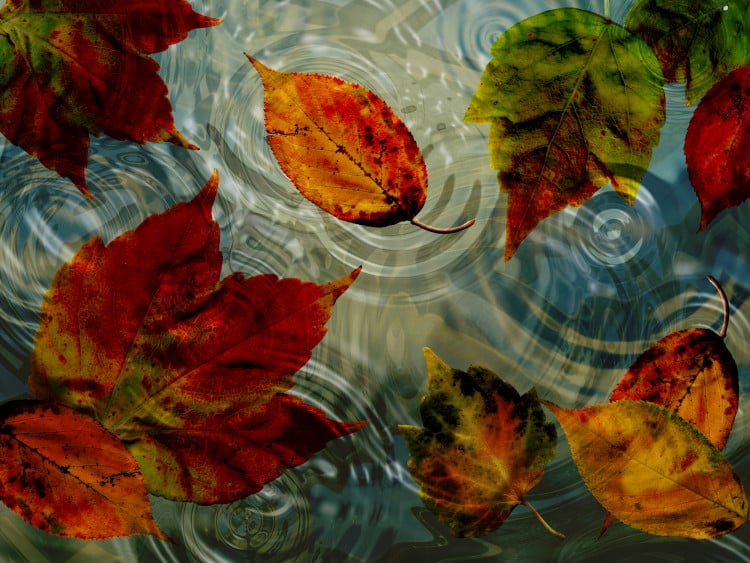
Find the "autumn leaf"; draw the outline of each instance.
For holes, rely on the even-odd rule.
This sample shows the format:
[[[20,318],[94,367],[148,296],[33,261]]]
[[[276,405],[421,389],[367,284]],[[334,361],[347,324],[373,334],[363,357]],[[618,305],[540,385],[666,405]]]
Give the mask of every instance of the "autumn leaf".
[[[645,40],[655,53],[667,82],[686,83],[685,98],[688,106],[698,102],[715,82],[737,68],[750,64],[750,6],[745,2],[728,2],[724,0],[638,0],[625,17],[625,26]]]
[[[265,94],[265,126],[269,144],[281,168],[305,198],[339,219],[368,226],[381,227],[405,221],[434,232],[446,233],[460,231],[472,225],[473,220],[457,227],[442,229],[423,224],[415,217],[425,203],[427,188],[427,169],[421,152],[409,129],[382,99],[362,86],[331,76],[310,73],[282,72],[270,69],[253,57],[246,55],[261,77]]]
[[[480,536],[499,528],[518,504],[526,505],[550,532],[562,538],[562,534],[553,530],[529,504],[525,495],[542,480],[545,465],[555,456],[556,432],[553,424],[547,422],[534,389],[521,396],[513,387],[485,368],[472,366],[465,372],[451,368],[429,349],[424,348],[428,377],[428,393],[422,400],[420,411],[424,428],[404,425],[398,426],[411,455],[407,468],[420,487],[420,496],[428,508],[458,536]]]
[[[63,405],[24,401],[15,401],[0,405],[0,497],[4,503],[30,524],[50,534],[86,539],[102,539],[138,534],[148,534],[170,542],[153,519],[144,481],[135,460],[122,443],[91,417]]]
[[[544,12],[521,21],[502,34],[491,48],[492,55],[464,118],[467,123],[490,123],[489,151],[492,168],[497,169],[500,189],[509,194],[504,258],[508,261],[539,222],[569,206],[582,206],[600,187],[609,182],[628,203],[633,201],[665,120],[665,101],[662,78],[653,54],[643,41],[617,24],[593,13],[571,7]]]
[[[159,65],[149,56],[183,40],[192,29],[217,25],[222,21],[195,13],[186,0],[141,0],[137,2],[116,2],[102,0],[6,0],[0,11],[0,129],[9,140],[40,160],[43,165],[69,179],[85,194],[90,195],[84,175],[88,160],[89,135],[103,135],[141,143],[167,141],[189,148],[195,148],[175,128],[167,95],[167,87],[157,73]]]
[[[737,411],[739,387],[737,366],[724,341],[729,318],[728,302],[723,290],[713,277],[708,278],[719,290],[724,308],[724,323],[719,333],[704,328],[693,328],[679,331],[662,338],[637,358],[612,393],[610,401],[627,400],[644,400],[655,403],[675,412],[692,424],[700,431],[719,449],[723,449],[731,431]]]
[[[661,339],[639,356],[613,391],[609,401],[630,400],[645,400],[662,406],[678,414],[706,436],[717,449],[723,449],[729,437],[738,409],[739,382],[737,366],[724,341],[729,319],[728,301],[722,288],[714,278],[709,276],[709,280],[718,289],[724,308],[724,322],[719,333],[701,328],[693,328],[672,333]],[[608,515],[601,529],[602,535],[614,519]]]
[[[567,436],[573,459],[585,483],[593,495],[609,512],[629,526],[654,535],[705,539],[731,532],[743,524],[748,518],[747,498],[743,486],[728,460],[703,434],[677,414],[658,405],[644,401],[622,400],[569,411],[547,401],[542,401],[556,416]]]
[[[232,501],[255,492],[287,468],[304,462],[330,440],[361,428],[362,423],[333,422],[320,410],[284,393],[293,386],[292,375],[308,361],[312,350],[322,338],[335,301],[357,277],[359,270],[323,286],[264,274],[248,278],[237,272],[220,280],[222,257],[219,247],[219,229],[210,212],[219,183],[216,172],[195,199],[148,218],[135,230],[121,235],[105,246],[98,236],[85,243],[73,259],[60,268],[44,298],[32,356],[31,391],[39,399],[56,400],[91,414],[126,444],[138,462],[150,492],[167,498],[207,504]]]
[[[700,102],[690,122],[685,139],[684,149],[689,177],[700,202],[702,212],[699,231],[703,230],[722,210],[741,204],[750,196],[750,171],[747,166],[748,152],[747,148],[750,141],[750,67],[744,67],[735,70],[714,85]]]

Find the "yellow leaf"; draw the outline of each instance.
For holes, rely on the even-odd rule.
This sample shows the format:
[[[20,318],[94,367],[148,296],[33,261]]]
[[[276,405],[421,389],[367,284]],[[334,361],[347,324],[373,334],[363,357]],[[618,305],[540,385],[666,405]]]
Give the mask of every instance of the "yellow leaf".
[[[748,519],[748,505],[744,487],[727,459],[708,439],[680,416],[660,406],[643,401],[621,401],[574,410],[565,409],[547,401],[542,401],[556,416],[567,436],[573,459],[586,485],[597,500],[612,514],[627,525],[651,534],[704,539],[732,532]]]

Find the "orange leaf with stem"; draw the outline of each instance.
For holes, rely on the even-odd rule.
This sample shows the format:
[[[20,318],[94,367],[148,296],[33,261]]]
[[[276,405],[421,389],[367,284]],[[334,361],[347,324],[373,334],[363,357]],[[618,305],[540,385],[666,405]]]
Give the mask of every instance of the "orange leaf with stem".
[[[460,231],[472,225],[473,220],[453,228],[438,228],[423,224],[415,217],[425,203],[427,187],[427,169],[421,152],[409,129],[380,97],[360,85],[344,81],[336,77],[310,73],[282,72],[268,68],[250,55],[245,55],[261,76],[265,94],[265,126],[269,144],[281,168],[305,198],[339,219],[368,226],[381,227],[407,221],[432,232],[449,233]]]

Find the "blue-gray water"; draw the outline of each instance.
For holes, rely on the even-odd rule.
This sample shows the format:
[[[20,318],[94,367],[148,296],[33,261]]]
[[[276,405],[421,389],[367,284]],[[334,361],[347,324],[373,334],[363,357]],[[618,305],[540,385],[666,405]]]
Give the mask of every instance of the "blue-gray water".
[[[54,538],[28,526],[6,508],[0,508],[0,560],[9,562],[258,561],[436,562],[441,561],[750,561],[750,527],[716,540],[702,542],[647,536],[618,523],[597,540],[603,510],[585,489],[561,437],[558,455],[528,499],[568,540],[558,541],[521,506],[499,530],[481,539],[455,539],[421,504],[405,466],[408,455],[395,427],[401,423],[419,423],[418,404],[426,389],[422,347],[429,346],[453,366],[486,365],[523,391],[534,385],[542,396],[571,407],[603,401],[636,356],[664,334],[690,326],[720,326],[721,306],[705,275],[712,274],[723,284],[732,304],[727,344],[739,364],[741,394],[738,418],[725,452],[745,482],[750,478],[749,370],[750,246],[747,204],[726,212],[703,233],[696,233],[701,211],[687,178],[681,143],[693,109],[684,107],[681,86],[667,86],[668,121],[633,208],[605,187],[580,209],[569,209],[541,223],[507,264],[503,257],[506,199],[500,192],[487,153],[487,125],[464,125],[462,118],[497,36],[519,20],[552,7],[575,6],[603,13],[600,1],[380,0],[193,1],[196,11],[226,20],[218,27],[195,31],[185,41],[156,56],[169,89],[177,127],[202,150],[195,153],[169,145],[138,145],[106,139],[93,139],[89,179],[97,200],[92,202],[19,149],[0,139],[0,400],[23,396],[39,303],[57,268],[95,233],[108,240],[138,225],[147,215],[194,196],[216,167],[222,181],[214,213],[221,226],[226,272],[271,273],[325,283],[363,264],[364,272],[336,306],[327,335],[297,377],[295,392],[343,420],[370,419],[370,426],[355,435],[332,442],[327,449],[246,500],[225,506],[201,507],[151,499],[158,522],[178,543],[173,547],[144,537],[93,542]],[[364,85],[381,96],[405,120],[425,154],[430,180],[427,203],[419,218],[437,226],[450,226],[474,217],[477,225],[460,234],[440,236],[403,224],[376,230],[338,221],[302,198],[279,169],[264,139],[261,81],[242,53],[249,52],[273,68],[333,74]],[[620,22],[631,2],[612,2],[612,18]]]

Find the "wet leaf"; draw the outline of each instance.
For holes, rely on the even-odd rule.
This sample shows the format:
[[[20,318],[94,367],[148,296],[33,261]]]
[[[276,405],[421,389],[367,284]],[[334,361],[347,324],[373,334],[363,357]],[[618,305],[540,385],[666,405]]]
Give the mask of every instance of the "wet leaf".
[[[581,206],[608,181],[627,202],[633,201],[665,120],[663,81],[653,54],[641,39],[609,20],[583,10],[566,8],[547,11],[521,21],[502,34],[492,47],[492,56],[464,118],[467,123],[491,122],[489,144],[491,165],[497,170],[500,189],[509,194],[506,231],[505,256],[508,261],[522,242],[543,219],[570,206]]]
[[[104,0],[6,0],[0,11],[0,129],[9,140],[40,160],[43,165],[69,179],[84,193],[89,194],[84,174],[88,161],[89,135],[107,135],[114,138],[144,143],[148,141],[169,141],[188,148],[195,148],[175,128],[167,95],[167,87],[157,73],[159,65],[149,56],[183,40],[192,29],[218,25],[221,20],[196,14],[185,0],[141,0],[137,2],[113,2]]]
[[[750,171],[747,165],[747,147],[750,140],[750,67],[743,67],[732,72],[712,87],[698,105],[688,128],[684,145],[689,177],[700,202],[702,212],[699,231],[703,229],[723,210],[740,204],[750,196]]]
[[[643,400],[655,403],[675,412],[698,429],[719,449],[724,449],[737,414],[739,387],[737,366],[724,341],[726,324],[721,333],[702,328],[693,328],[679,331],[662,338],[637,358],[613,392],[609,401],[627,400]],[[717,283],[724,305],[725,322],[728,322],[728,303],[723,291]]]
[[[661,339],[639,356],[613,391],[609,401],[630,400],[643,400],[657,404],[675,412],[701,432],[720,450],[724,448],[731,432],[738,409],[739,384],[737,366],[724,341],[729,318],[728,302],[724,291],[715,279],[709,276],[709,280],[719,291],[724,310],[724,322],[720,333],[701,328],[693,328],[672,333]],[[600,531],[602,535],[615,520],[608,514]]]
[[[743,486],[728,460],[702,433],[678,415],[658,405],[644,401],[621,400],[604,405],[597,405],[575,410],[567,410],[546,401],[542,401],[556,416],[567,436],[573,459],[582,478],[593,495],[609,512],[629,526],[650,534],[705,539],[731,532],[746,522],[748,515],[747,498]]]
[[[134,231],[123,234],[105,246],[98,236],[86,243],[71,261],[61,267],[44,299],[32,359],[31,390],[36,398],[57,400],[90,413],[129,447],[143,472],[149,492],[173,499],[206,503],[229,502],[255,492],[287,468],[302,463],[329,440],[357,430],[363,424],[329,421],[321,410],[283,393],[293,386],[292,375],[308,361],[312,350],[324,336],[334,302],[350,285],[360,271],[323,285],[262,275],[246,278],[237,272],[220,280],[222,257],[219,247],[219,229],[210,212],[219,183],[216,172],[195,199],[148,218]]]
[[[368,226],[381,227],[407,221],[436,232],[453,232],[471,226],[473,220],[456,228],[438,229],[423,224],[414,218],[425,203],[427,188],[427,169],[421,152],[409,129],[382,99],[362,86],[331,76],[310,73],[282,72],[268,68],[251,56],[246,55],[261,77],[265,94],[265,127],[269,144],[281,168],[305,198],[339,219]]]
[[[428,508],[458,536],[481,536],[499,527],[519,503],[527,506],[550,532],[563,537],[548,526],[527,502],[526,495],[542,478],[545,466],[555,455],[556,437],[554,425],[547,422],[534,389],[521,396],[513,387],[485,368],[472,366],[465,372],[451,368],[430,350],[425,349],[428,377],[428,392],[422,401],[420,410],[424,428],[402,425],[399,429],[405,440],[411,456],[407,467],[420,488],[420,496]]]
[[[0,406],[0,497],[4,503],[30,524],[44,531],[55,535],[86,539],[102,539],[139,534],[147,534],[169,541],[153,519],[143,478],[133,457],[121,442],[91,417],[62,405],[17,400]]]
[[[685,99],[688,106],[699,101],[714,83],[736,68],[750,64],[750,6],[745,2],[718,0],[638,0],[625,17],[625,26],[644,39],[654,51],[667,82],[686,83]]]

